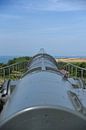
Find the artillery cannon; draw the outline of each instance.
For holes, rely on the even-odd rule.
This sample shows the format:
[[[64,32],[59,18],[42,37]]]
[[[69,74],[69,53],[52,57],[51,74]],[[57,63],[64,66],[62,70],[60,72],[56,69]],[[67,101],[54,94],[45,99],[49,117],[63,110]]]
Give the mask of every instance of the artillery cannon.
[[[68,77],[64,78],[65,76],[58,68],[58,64],[53,57],[44,52],[39,53],[33,57],[30,63],[28,63],[28,70],[19,81],[12,93],[10,91],[10,95],[7,99],[0,116],[0,130],[50,130],[85,130],[86,128],[86,90],[81,87],[77,80],[68,78]],[[76,86],[77,84],[77,87],[73,87]],[[10,82],[9,85],[10,87]]]

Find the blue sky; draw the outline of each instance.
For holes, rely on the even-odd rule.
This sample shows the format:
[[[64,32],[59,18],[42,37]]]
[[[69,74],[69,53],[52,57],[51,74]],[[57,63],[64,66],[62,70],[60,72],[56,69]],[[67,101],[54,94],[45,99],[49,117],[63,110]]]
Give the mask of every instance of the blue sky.
[[[50,53],[52,55],[58,56],[62,55],[67,56],[78,56],[76,55],[82,56],[86,55],[86,1],[84,0],[0,0],[0,55],[33,55],[38,52],[40,48],[44,48],[46,52]]]

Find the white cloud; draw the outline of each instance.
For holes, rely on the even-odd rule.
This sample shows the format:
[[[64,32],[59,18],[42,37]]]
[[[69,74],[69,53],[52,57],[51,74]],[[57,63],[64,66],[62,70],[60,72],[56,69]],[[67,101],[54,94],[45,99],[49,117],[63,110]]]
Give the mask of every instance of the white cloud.
[[[10,0],[9,5],[10,6],[14,9],[14,8],[16,9],[26,11],[24,10],[29,11],[34,10],[49,11],[69,11],[82,10],[86,10],[86,0]]]
[[[83,1],[79,0],[78,1],[76,0],[48,0],[48,6],[45,6],[44,10],[45,8],[45,10],[56,11],[71,11],[82,10],[86,10],[86,2],[82,0]]]
[[[16,4],[16,5],[18,8],[22,8],[28,10],[34,10],[49,11],[73,11],[82,10],[86,10],[86,1],[84,0],[32,0],[34,1],[30,0],[29,1],[27,0],[18,0]]]

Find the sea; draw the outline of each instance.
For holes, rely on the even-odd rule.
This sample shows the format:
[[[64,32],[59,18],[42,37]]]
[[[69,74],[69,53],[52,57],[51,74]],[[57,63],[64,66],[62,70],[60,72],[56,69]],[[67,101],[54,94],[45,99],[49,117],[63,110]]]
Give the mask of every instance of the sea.
[[[0,56],[0,63],[4,63],[4,64],[8,63],[8,61],[15,58],[17,56]]]
[[[19,56],[0,56],[0,63],[4,63],[4,64],[8,63],[8,61],[17,57]],[[52,56],[55,58],[86,58],[86,56]]]

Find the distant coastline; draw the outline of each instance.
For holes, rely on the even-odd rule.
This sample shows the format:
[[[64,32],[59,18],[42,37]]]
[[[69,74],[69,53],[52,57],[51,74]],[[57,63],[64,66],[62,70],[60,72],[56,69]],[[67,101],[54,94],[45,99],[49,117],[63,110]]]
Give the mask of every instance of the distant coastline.
[[[55,59],[60,59],[60,60],[68,62],[69,61],[70,62],[74,62],[72,61],[76,62],[74,61],[78,62],[81,61],[79,62],[84,62],[85,61],[86,63],[86,56],[54,56]],[[0,56],[0,63],[7,64],[9,60],[13,59],[17,57],[23,57],[21,56]]]
[[[0,56],[0,63],[7,64],[9,60],[10,60],[16,57],[17,56]]]
[[[86,58],[86,56],[55,56],[55,58],[57,58],[61,59],[62,57],[62,59],[73,58],[83,58],[81,59]]]

